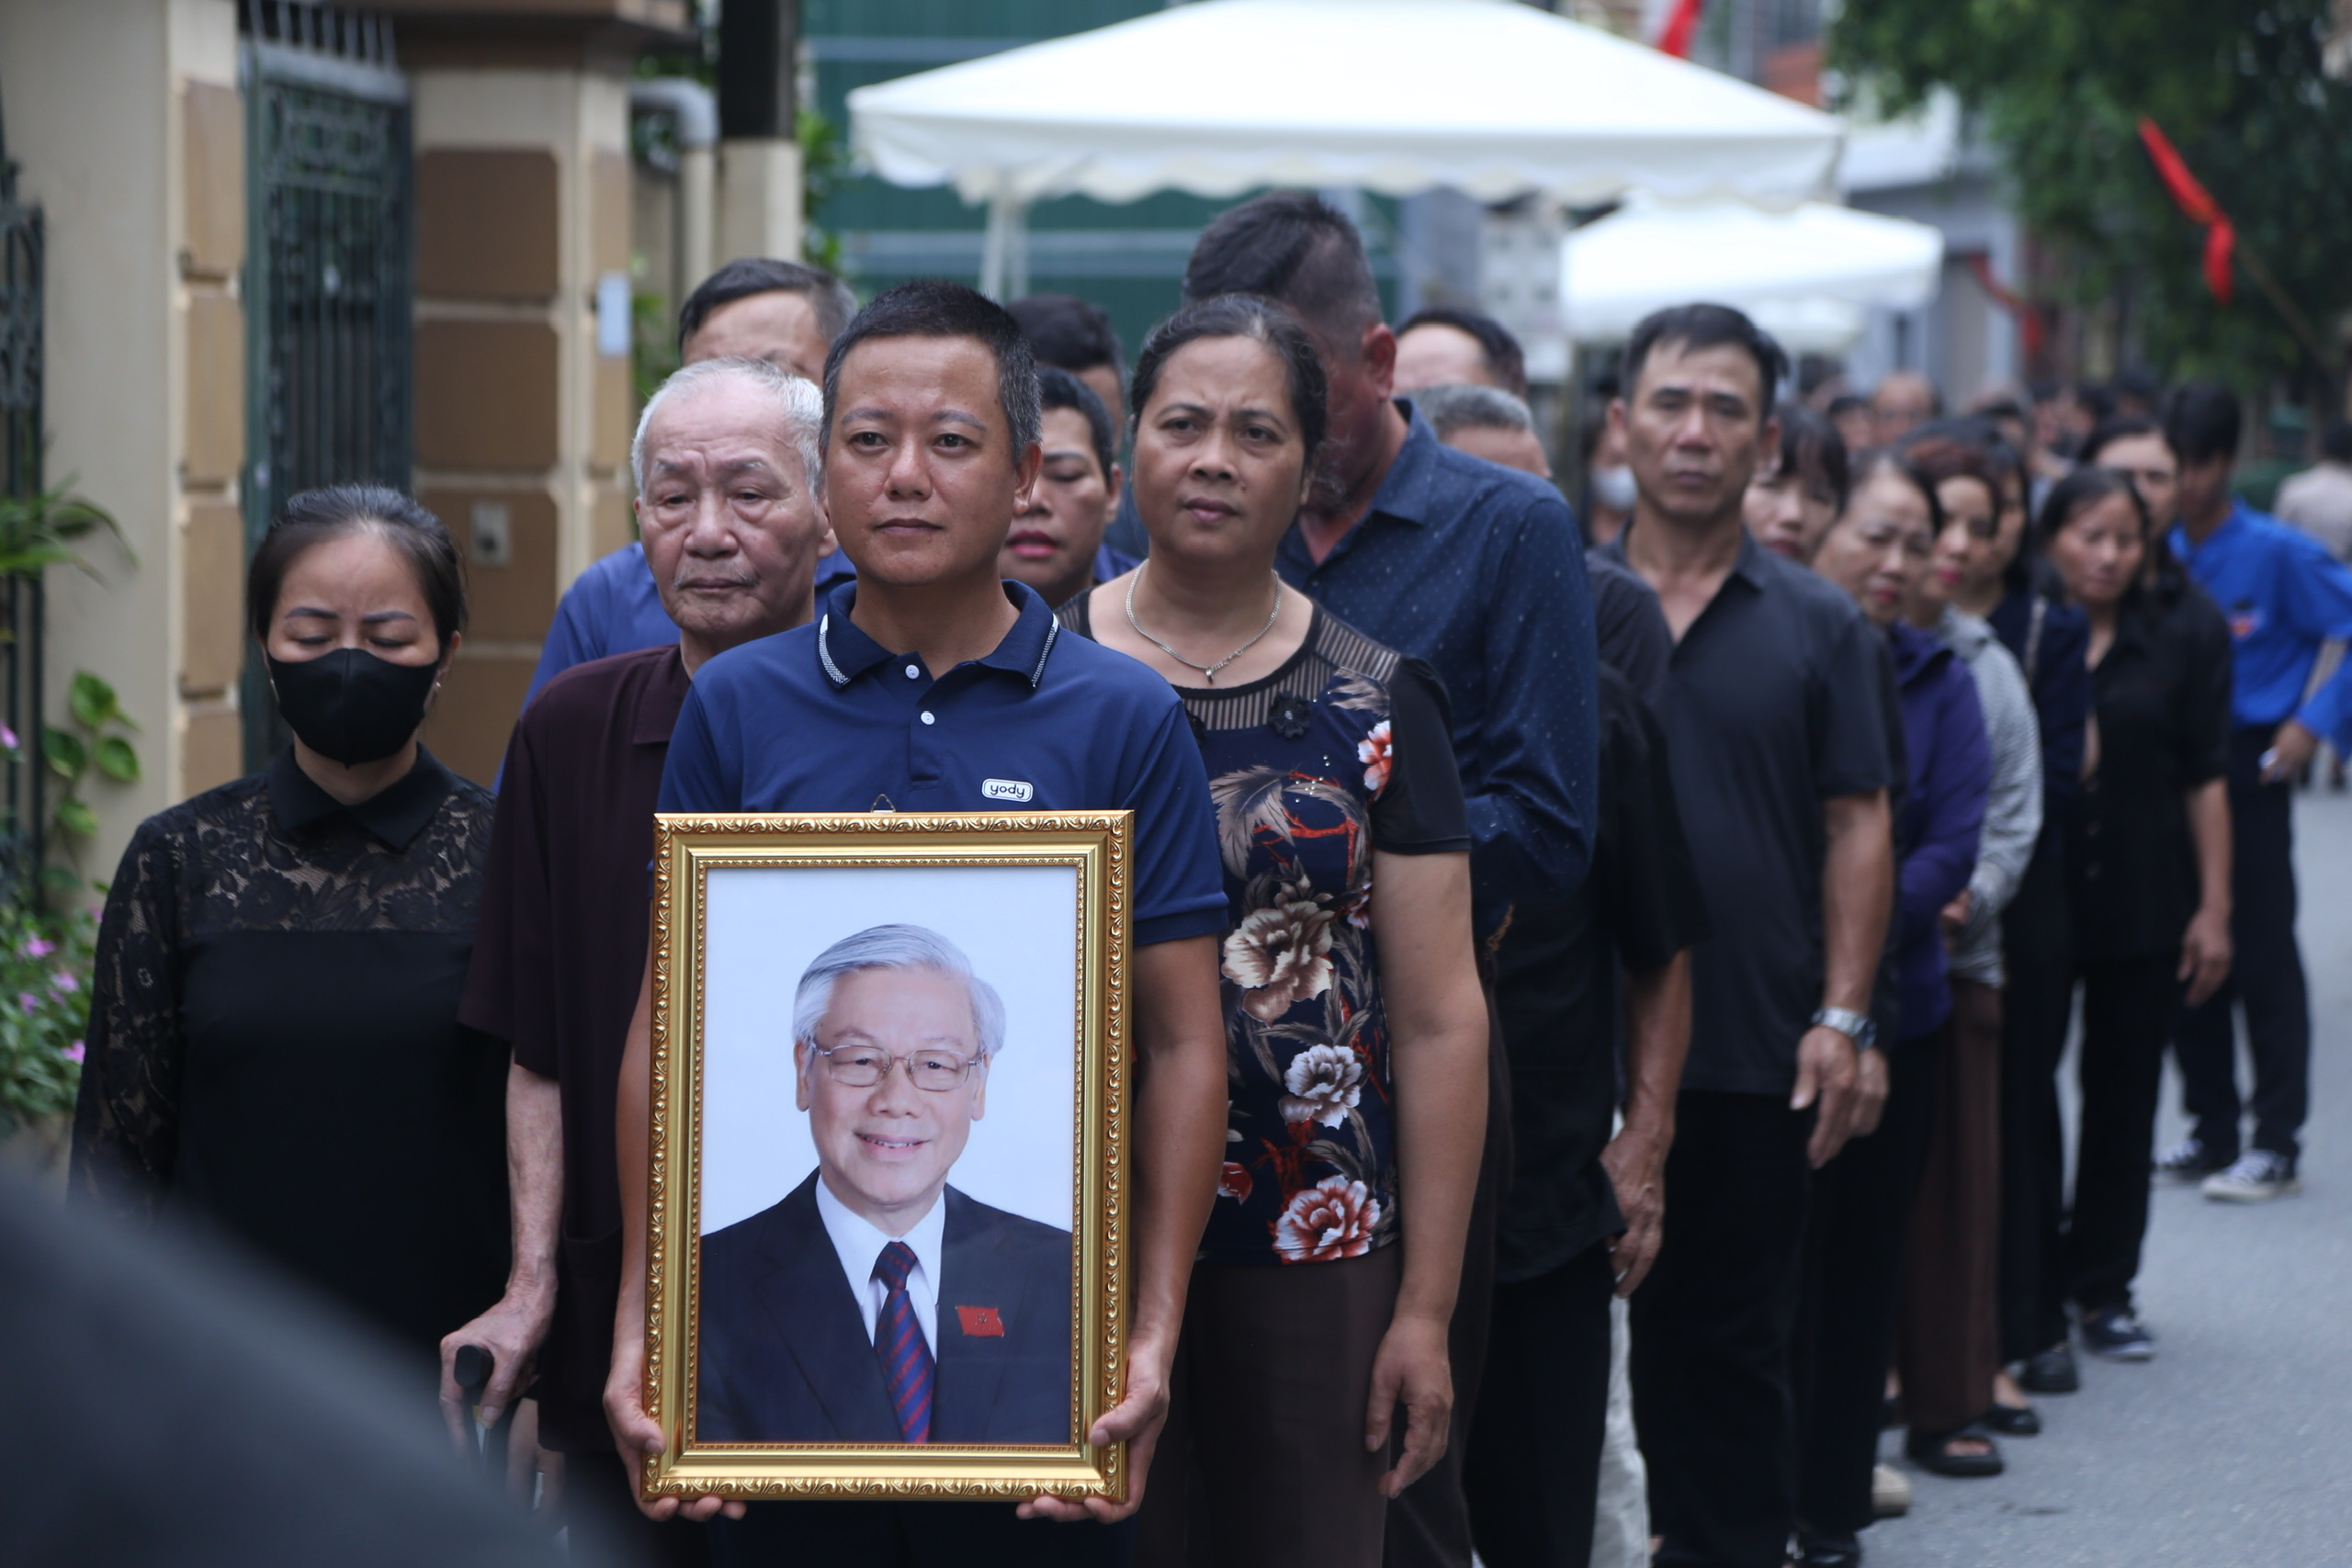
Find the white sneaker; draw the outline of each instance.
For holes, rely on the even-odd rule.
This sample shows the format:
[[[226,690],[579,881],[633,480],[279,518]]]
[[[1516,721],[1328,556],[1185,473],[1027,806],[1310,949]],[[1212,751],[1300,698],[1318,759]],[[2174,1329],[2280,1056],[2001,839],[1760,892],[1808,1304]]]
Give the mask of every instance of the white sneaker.
[[[2190,1136],[2160,1152],[2154,1162],[2154,1173],[2159,1180],[2186,1185],[2198,1183],[2225,1168],[2223,1163],[2214,1158],[2197,1137]]]
[[[2200,1190],[2208,1200],[2245,1203],[2259,1202],[2301,1191],[2301,1185],[2290,1158],[2270,1151],[2251,1148],[2225,1170],[2207,1178]]]
[[[1913,1500],[1912,1487],[1906,1474],[1893,1466],[1882,1463],[1873,1466],[1871,1494],[1874,1517],[1882,1519],[1901,1517],[1907,1513]]]

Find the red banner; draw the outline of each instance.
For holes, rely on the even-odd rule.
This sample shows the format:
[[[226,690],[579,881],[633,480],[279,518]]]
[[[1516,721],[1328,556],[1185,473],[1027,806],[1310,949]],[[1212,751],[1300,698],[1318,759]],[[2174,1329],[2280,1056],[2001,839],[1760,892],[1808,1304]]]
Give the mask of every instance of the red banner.
[[[1656,46],[1662,52],[1679,58],[1689,59],[1691,44],[1703,6],[1703,0],[1676,0],[1661,27]]]
[[[1989,254],[1978,252],[1967,254],[1964,258],[1965,264],[1979,285],[1995,303],[2011,315],[2018,324],[2025,350],[2030,358],[2038,358],[2041,353],[2045,335],[2043,320],[2039,310],[2000,282],[1993,271]]]
[[[2233,291],[2233,226],[2227,216],[2189,170],[2170,140],[2151,118],[2142,117],[2138,122],[2138,133],[2170,196],[2187,217],[2206,228],[2203,265],[2204,276],[2219,303],[2229,305]]]

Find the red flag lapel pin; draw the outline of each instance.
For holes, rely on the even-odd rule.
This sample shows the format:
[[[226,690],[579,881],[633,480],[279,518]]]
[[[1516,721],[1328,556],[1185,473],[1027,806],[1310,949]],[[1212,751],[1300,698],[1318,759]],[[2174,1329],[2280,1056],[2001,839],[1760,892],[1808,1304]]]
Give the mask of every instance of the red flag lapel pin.
[[[997,1307],[989,1306],[958,1305],[956,1309],[962,1332],[966,1337],[1003,1337],[1006,1331]]]

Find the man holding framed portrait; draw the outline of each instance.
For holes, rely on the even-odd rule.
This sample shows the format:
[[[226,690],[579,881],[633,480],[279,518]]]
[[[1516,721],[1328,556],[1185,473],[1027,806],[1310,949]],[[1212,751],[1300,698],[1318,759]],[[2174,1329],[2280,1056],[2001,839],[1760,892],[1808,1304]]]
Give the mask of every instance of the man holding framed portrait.
[[[1025,339],[1003,310],[959,285],[921,281],[886,290],[837,340],[826,368],[823,484],[835,531],[859,576],[826,599],[816,624],[732,650],[699,671],[673,737],[659,805],[664,813],[1132,812],[1117,908],[1135,945],[1123,1006],[1135,1096],[1124,1148],[1130,1176],[1125,1398],[1074,1438],[1093,1450],[1127,1443],[1125,1497],[1034,1495],[1020,1504],[793,1501],[747,1506],[736,1496],[662,1497],[644,1506],[651,1516],[726,1517],[713,1531],[713,1558],[726,1564],[870,1558],[921,1563],[1107,1563],[1125,1560],[1124,1520],[1135,1508],[1160,1420],[1193,1250],[1215,1194],[1224,1140],[1225,1053],[1216,962],[1226,910],[1205,774],[1182,708],[1166,684],[1137,664],[1057,629],[1035,592],[997,578],[997,557],[1021,496],[1035,483],[1040,459],[1037,384]],[[668,1438],[643,1407],[651,965],[624,1063],[618,1126],[628,1250],[605,1407],[625,1456],[662,1456]],[[882,1324],[899,1286],[884,1278],[868,1351],[880,1359]],[[814,1055],[795,1050],[794,1073],[814,1089]],[[856,1300],[851,1265],[836,1268],[840,1299]],[[982,1316],[962,1337],[997,1338]],[[903,1289],[921,1327],[912,1269]],[[933,1350],[935,1375],[944,1382],[950,1358]],[[894,1062],[892,1093],[910,1080]]]

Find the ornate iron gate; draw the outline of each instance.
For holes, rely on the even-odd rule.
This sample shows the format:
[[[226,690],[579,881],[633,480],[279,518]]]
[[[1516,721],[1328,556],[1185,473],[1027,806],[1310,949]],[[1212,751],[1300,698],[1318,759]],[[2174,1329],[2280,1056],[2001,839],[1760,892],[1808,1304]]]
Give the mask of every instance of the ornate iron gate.
[[[284,499],[304,489],[332,483],[377,482],[406,490],[411,482],[413,236],[409,91],[394,62],[390,24],[380,17],[285,0],[245,0],[243,57],[248,127],[248,242],[243,289],[247,338],[248,458],[242,495],[249,549]],[[264,766],[286,739],[258,660],[249,659],[242,703],[248,766]]]
[[[0,126],[0,497],[32,498],[41,491],[42,427],[43,227],[41,209],[17,201],[16,164],[6,154],[5,126]],[[5,823],[0,823],[0,888],[11,893],[37,888],[46,818],[42,699],[44,625],[44,590],[39,574],[10,571],[0,579],[0,691],[10,743],[0,756],[0,773],[5,773]],[[17,541],[5,540],[0,550],[11,549]]]

